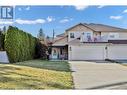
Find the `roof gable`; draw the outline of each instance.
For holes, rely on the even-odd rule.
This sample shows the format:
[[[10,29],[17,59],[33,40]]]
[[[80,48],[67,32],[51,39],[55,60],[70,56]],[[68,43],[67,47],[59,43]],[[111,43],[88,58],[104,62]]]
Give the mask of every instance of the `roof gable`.
[[[66,30],[66,32],[75,30],[80,31],[84,31],[84,29],[85,29],[89,30],[94,31],[94,30],[87,26],[82,23],[80,23]],[[77,28],[78,27],[80,28]]]
[[[67,44],[68,40],[67,41],[67,36],[65,36],[63,37],[58,39],[53,42],[52,46],[63,46]]]

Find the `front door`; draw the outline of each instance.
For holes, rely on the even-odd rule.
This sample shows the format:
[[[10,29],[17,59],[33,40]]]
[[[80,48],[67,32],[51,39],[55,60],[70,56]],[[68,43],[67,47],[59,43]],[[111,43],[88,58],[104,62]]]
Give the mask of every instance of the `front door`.
[[[52,59],[58,59],[58,53],[56,49],[53,49],[52,52]]]

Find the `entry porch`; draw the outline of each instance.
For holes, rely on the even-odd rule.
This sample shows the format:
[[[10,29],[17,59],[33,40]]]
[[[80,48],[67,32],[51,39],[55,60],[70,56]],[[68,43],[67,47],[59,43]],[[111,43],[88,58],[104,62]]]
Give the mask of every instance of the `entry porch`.
[[[52,46],[51,59],[54,60],[68,60],[68,45],[64,45],[66,46]]]

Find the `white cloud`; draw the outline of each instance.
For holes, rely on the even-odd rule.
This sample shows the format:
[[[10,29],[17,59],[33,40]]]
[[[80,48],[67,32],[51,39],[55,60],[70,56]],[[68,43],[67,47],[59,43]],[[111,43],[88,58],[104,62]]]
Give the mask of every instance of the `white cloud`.
[[[127,9],[126,8],[123,12],[123,13],[127,13]]]
[[[11,25],[15,22],[11,21],[8,21],[0,20],[0,25]]]
[[[56,21],[54,20],[56,19],[51,16],[48,16],[47,19],[48,22]]]
[[[122,16],[110,16],[110,20],[111,19],[117,20],[122,19]]]
[[[22,11],[22,8],[18,8],[19,11]]]
[[[58,22],[62,23],[66,23],[73,20],[73,18],[69,17],[65,17]]]
[[[60,20],[60,23],[64,23],[69,22],[69,19],[64,19]]]
[[[41,24],[45,23],[45,20],[43,19],[30,20],[26,20],[18,19],[14,21],[19,24]]]
[[[105,7],[105,5],[101,5],[96,8],[101,8]]]
[[[18,10],[20,11],[24,10],[29,11],[30,9],[30,7],[23,8],[19,7]]]
[[[0,25],[7,25],[11,25],[15,23],[20,24],[43,24],[47,22],[43,19],[41,19],[29,20],[17,19],[13,21],[11,21],[7,20],[9,21],[4,20],[0,20]],[[0,26],[0,27],[1,27],[2,26]]]
[[[29,11],[30,9],[30,7],[27,7],[25,10]]]
[[[71,22],[73,19],[74,18],[70,18]]]
[[[87,6],[79,5],[75,5],[77,6],[74,6],[76,10],[77,10],[81,11],[86,9],[87,8],[89,7]]]

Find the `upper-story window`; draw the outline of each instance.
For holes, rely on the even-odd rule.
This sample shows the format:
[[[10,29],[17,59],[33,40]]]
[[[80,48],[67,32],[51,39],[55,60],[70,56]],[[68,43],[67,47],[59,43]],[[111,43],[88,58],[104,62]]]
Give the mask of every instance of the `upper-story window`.
[[[74,38],[74,33],[70,33],[70,38]]]
[[[91,34],[92,33],[86,33],[87,40],[88,42],[92,41]]]
[[[84,41],[89,42],[93,41],[92,40],[92,32],[84,32]]]

